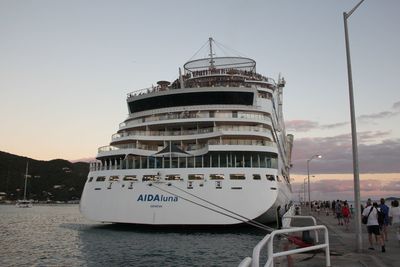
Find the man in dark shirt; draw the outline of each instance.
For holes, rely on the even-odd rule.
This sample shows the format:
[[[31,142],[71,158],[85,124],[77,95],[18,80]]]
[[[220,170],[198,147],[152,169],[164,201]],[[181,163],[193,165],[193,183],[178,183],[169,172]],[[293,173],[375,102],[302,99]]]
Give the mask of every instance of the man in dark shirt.
[[[384,221],[379,224],[381,232],[382,232],[384,240],[387,241],[388,241],[387,231],[387,227],[389,223],[389,208],[386,204],[385,206],[385,200],[386,199],[382,198],[380,200],[380,206],[379,204],[380,211],[384,213]]]

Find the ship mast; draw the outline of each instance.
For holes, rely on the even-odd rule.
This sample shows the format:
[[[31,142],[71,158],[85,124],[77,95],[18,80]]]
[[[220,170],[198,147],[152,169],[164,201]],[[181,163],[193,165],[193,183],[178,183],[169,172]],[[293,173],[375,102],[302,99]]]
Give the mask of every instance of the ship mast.
[[[215,68],[214,64],[213,55],[214,55],[212,49],[212,45],[213,39],[211,36],[209,39],[209,43],[210,55],[209,53],[210,59],[210,69],[214,69]]]
[[[26,200],[26,196],[27,184],[28,172],[28,168],[29,162],[27,162],[26,167],[25,179],[24,184],[24,196],[23,200]]]

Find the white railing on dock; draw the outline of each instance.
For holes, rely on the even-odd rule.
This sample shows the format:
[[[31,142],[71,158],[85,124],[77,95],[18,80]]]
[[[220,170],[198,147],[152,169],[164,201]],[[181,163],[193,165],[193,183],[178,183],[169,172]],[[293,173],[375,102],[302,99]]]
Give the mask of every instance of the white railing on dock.
[[[266,267],[270,267],[274,266],[274,258],[285,256],[314,250],[325,249],[325,266],[329,267],[331,266],[330,257],[329,239],[328,230],[326,226],[322,225],[315,225],[313,226],[299,227],[295,227],[287,229],[276,230],[267,235],[254,247],[252,257],[245,257],[239,265],[239,267],[256,267],[260,266],[260,253],[263,248],[267,245],[267,255],[268,259],[265,265]],[[310,231],[311,230],[324,230],[324,243],[318,244],[313,245],[308,247],[300,248],[279,252],[274,252],[273,247],[273,243],[275,235],[286,234],[296,232]]]
[[[283,220],[288,219],[311,219],[313,222],[313,226],[316,226],[317,224],[316,219],[312,216],[304,216],[298,215],[294,216],[288,215],[283,217]],[[318,233],[316,229],[315,231],[315,238],[317,243],[319,242]],[[287,228],[291,227],[289,222],[289,226]]]

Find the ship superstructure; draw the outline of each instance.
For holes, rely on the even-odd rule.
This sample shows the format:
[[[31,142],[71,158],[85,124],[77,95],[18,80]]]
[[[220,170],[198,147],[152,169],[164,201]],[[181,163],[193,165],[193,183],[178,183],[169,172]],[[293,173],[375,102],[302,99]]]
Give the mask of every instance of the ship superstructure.
[[[256,62],[250,58],[240,57],[215,57],[212,50],[213,39],[209,38],[210,57],[187,62],[175,82],[159,81],[156,86],[135,91],[127,95],[128,118],[120,124],[109,145],[99,148],[96,162],[91,163],[90,170],[80,204],[81,212],[93,221],[158,225],[221,225],[236,224],[251,220],[265,222],[275,220],[277,208],[289,204],[291,197],[289,172],[293,136],[286,135],[282,112],[282,92],[286,82],[280,77],[277,82],[256,72]]]

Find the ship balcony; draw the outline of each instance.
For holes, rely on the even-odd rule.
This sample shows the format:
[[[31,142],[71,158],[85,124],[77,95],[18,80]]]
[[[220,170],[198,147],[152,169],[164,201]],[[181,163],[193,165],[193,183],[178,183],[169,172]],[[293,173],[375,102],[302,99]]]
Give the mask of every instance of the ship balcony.
[[[212,139],[207,141],[207,143],[192,144],[185,146],[184,150],[192,156],[203,155],[211,151],[249,151],[270,152],[277,153],[278,149],[275,143],[271,141],[261,140],[226,139],[228,140],[220,139]],[[97,158],[106,157],[124,156],[130,154],[148,156],[152,156],[161,150],[159,147],[133,143],[130,144],[127,144],[115,146],[104,146],[99,148]]]
[[[145,125],[160,124],[161,121],[168,121],[168,123],[174,123],[193,122],[194,120],[199,121],[235,121],[256,122],[265,124],[272,125],[272,121],[270,115],[268,114],[257,112],[234,112],[222,111],[218,112],[214,111],[198,111],[194,112],[177,112],[140,118],[127,121],[119,124],[119,129],[122,130]]]
[[[90,171],[114,170],[135,169],[150,169],[157,170],[171,168],[218,168],[219,172],[223,168],[268,168],[275,172],[279,165],[277,155],[276,153],[265,151],[214,151],[208,154],[167,157],[141,156],[130,155],[132,156],[121,158],[104,158],[92,164]]]
[[[196,71],[189,71],[182,76],[186,88],[182,88],[181,87],[178,81],[174,82],[170,86],[162,85],[153,86],[133,91],[127,94],[127,99],[133,98],[137,96],[172,90],[183,90],[187,88],[214,87],[247,87],[254,88],[258,87],[272,89],[276,88],[276,83],[273,79],[254,72],[230,68],[219,68],[210,70],[208,69]]]
[[[267,152],[278,153],[277,144],[271,141],[259,140],[243,140],[232,139],[228,140],[208,140],[208,150],[211,151],[248,151]]]
[[[197,138],[211,138],[224,135],[244,135],[249,136],[256,135],[260,136],[267,137],[272,140],[271,129],[266,127],[254,126],[215,126],[217,127],[212,127],[194,130],[168,131],[131,131],[123,133],[117,133],[112,136],[112,142],[122,141],[129,140],[137,139],[144,140],[180,140]]]
[[[274,80],[252,71],[249,71],[231,68],[216,68],[214,69],[206,69],[194,71],[189,71],[183,76],[184,80],[186,80],[194,78],[205,77],[216,76],[225,75],[229,77],[242,77],[250,80],[259,81],[269,82],[269,83],[274,85],[276,84]]]
[[[193,78],[191,78],[185,81],[185,88],[197,88],[220,87],[224,87],[235,88],[233,87],[242,88],[251,88],[258,89],[260,88],[274,90],[275,88],[275,83],[265,80],[252,80],[245,76],[241,76],[237,75],[238,76],[226,75],[217,75],[212,75],[204,76],[200,76]]]
[[[148,156],[152,156],[161,150],[158,146],[152,146],[140,144],[132,143],[130,144],[119,145],[113,146],[104,146],[99,148],[98,151],[97,158],[106,157],[120,156],[124,156],[130,154]],[[185,147],[185,151],[193,155],[202,154],[207,153],[208,149],[208,144],[192,144]]]

